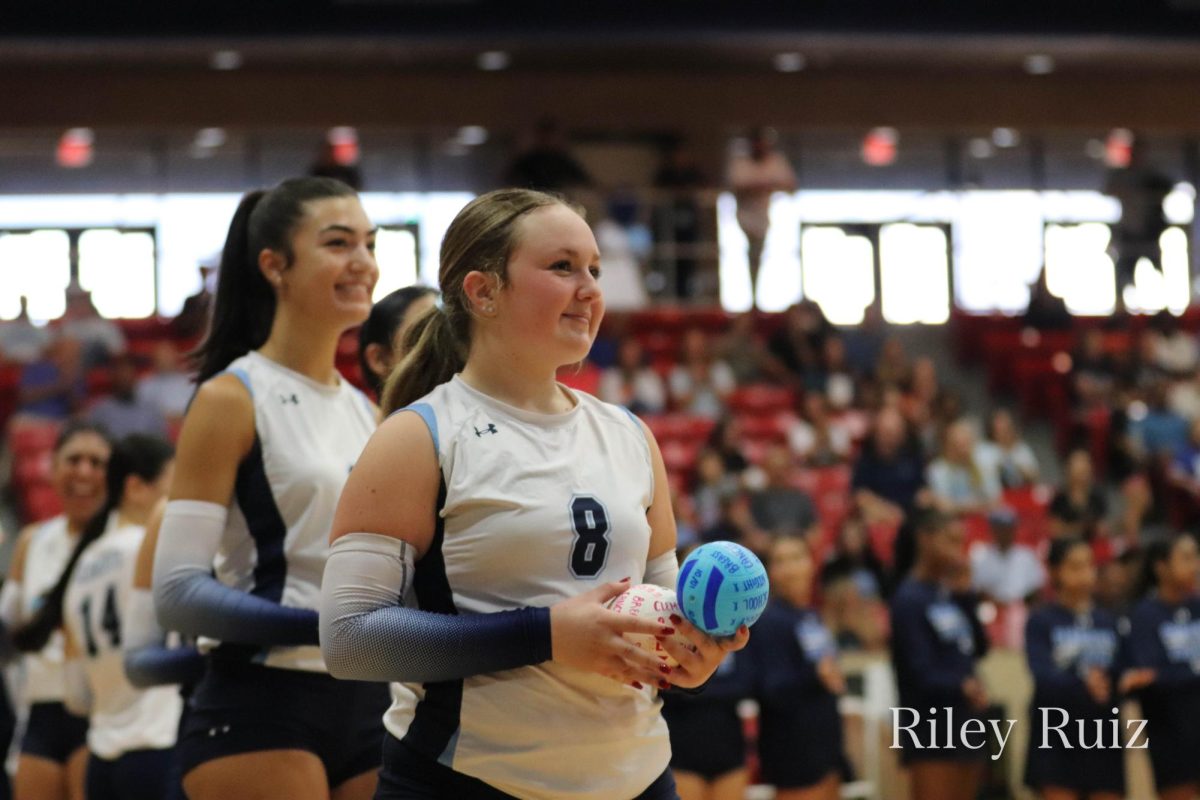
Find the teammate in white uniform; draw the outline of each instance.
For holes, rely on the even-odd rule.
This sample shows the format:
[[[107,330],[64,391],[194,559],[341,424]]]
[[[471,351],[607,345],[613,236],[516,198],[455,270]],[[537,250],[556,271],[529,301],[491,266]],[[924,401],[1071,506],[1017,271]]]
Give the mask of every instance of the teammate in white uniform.
[[[650,433],[627,412],[557,384],[556,369],[584,358],[604,314],[596,240],[576,211],[549,195],[524,190],[504,190],[479,197],[461,212],[447,231],[441,253],[442,307],[416,321],[407,341],[416,344],[387,384],[383,407],[414,412],[395,414],[372,438],[342,492],[323,586],[321,643],[332,673],[345,678],[395,681],[378,798],[569,798],[581,800],[674,799],[667,731],[654,687],[699,687],[728,651],[745,645],[748,631],[721,645],[680,620],[674,623],[695,645],[695,653],[672,641],[672,627],[619,615],[603,606],[633,581],[675,585],[675,531],[663,461]],[[626,642],[623,631],[656,635],[681,665],[673,670]]]
[[[302,177],[244,198],[233,220],[223,254],[211,328],[200,354],[199,387],[181,432],[176,473],[155,556],[154,599],[163,628],[199,637],[208,654],[207,672],[195,689],[178,745],[186,792],[192,800],[274,797],[353,800],[373,793],[382,729],[378,716],[387,705],[386,686],[336,681],[327,674],[317,643],[317,606],[334,507],[346,477],[375,426],[377,412],[364,395],[339,377],[334,362],[341,333],[367,318],[378,272],[373,253],[375,232],[354,192],[338,181]]]
[[[105,471],[112,447],[107,432],[91,423],[70,423],[61,433],[54,449],[52,483],[63,504],[63,515],[28,527],[20,535],[12,557],[9,576],[0,595],[0,616],[18,648],[28,653],[23,660],[24,681],[19,696],[30,708],[14,783],[16,800],[61,800],[82,798],[87,755],[85,746],[86,720],[68,713],[64,708],[63,639],[56,626],[30,626],[45,604],[45,596],[61,576],[84,527],[105,503]]]
[[[62,585],[60,615],[66,639],[66,705],[72,712],[89,717],[86,795],[89,800],[161,800],[167,792],[166,775],[182,704],[177,692],[168,687],[139,691],[125,677],[121,648],[130,601],[134,565],[148,519],[158,501],[165,496],[171,478],[173,447],[159,438],[134,434],[118,442],[112,450],[107,473],[107,502],[85,529]]]

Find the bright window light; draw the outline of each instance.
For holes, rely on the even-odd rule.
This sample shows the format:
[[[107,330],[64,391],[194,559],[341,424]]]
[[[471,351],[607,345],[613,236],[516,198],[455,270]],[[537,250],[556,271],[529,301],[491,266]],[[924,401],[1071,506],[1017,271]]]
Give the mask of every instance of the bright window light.
[[[966,192],[960,204],[955,235],[954,289],[957,305],[968,312],[1019,314],[1028,306],[1031,285],[1038,279],[1043,259],[1043,220],[1037,193],[1022,191]]]
[[[380,228],[376,238],[376,259],[379,269],[379,278],[374,290],[373,301],[377,302],[393,291],[416,283],[417,275],[417,240],[412,230]]]
[[[875,292],[873,271],[874,249],[870,240],[863,236],[849,235],[838,227],[806,227],[801,234],[801,254],[804,295],[819,304],[829,321],[837,325],[853,325],[863,322],[865,308],[875,300]]]
[[[941,228],[908,224],[884,225],[880,231],[880,273],[882,312],[885,321],[897,324],[941,324],[949,319],[950,308],[949,285],[948,244],[945,232]]]
[[[727,311],[742,312],[752,308],[748,254],[748,242],[736,220],[736,202],[731,193],[722,193],[717,200],[717,220],[719,252],[719,293],[721,306]]]
[[[1194,217],[1196,198],[1196,188],[1190,183],[1184,182],[1176,185],[1164,200],[1163,205],[1164,215],[1172,225],[1190,225]]]
[[[68,234],[62,230],[37,230],[26,233],[0,234],[0,288],[0,319],[13,320],[19,315],[21,295],[27,298],[29,317],[39,323],[60,317],[65,310],[65,292],[70,280],[70,242]]]
[[[782,311],[801,299],[800,224],[799,205],[794,195],[778,194],[770,209],[770,225],[764,247],[756,294],[757,306],[762,311]]]
[[[155,314],[155,243],[153,235],[147,232],[125,232],[108,229],[93,229],[81,233],[79,240],[79,280],[81,287],[89,291],[95,306],[100,315],[107,318],[143,318]]]
[[[1134,284],[1125,289],[1124,299],[1128,310],[1146,313],[1155,313],[1166,308],[1176,315],[1181,315],[1188,305],[1190,295],[1187,238],[1182,229],[1174,227],[1167,230],[1160,239],[1162,254],[1162,271],[1157,270],[1147,258],[1140,259],[1135,266]]]
[[[1113,262],[1107,251],[1112,233],[1108,225],[1101,223],[1085,223],[1077,225],[1047,225],[1045,231],[1045,244],[1047,284],[1050,291],[1063,299],[1069,311],[1077,315],[1109,315],[1115,309],[1115,272]]]

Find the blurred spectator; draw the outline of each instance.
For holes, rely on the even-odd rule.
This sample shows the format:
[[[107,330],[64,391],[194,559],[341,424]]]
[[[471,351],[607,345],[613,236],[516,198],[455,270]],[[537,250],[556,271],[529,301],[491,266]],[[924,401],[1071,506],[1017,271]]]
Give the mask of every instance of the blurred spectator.
[[[1051,534],[1054,538],[1066,536],[1082,537],[1091,544],[1103,533],[1104,521],[1108,512],[1108,503],[1102,487],[1097,485],[1094,478],[1094,471],[1090,454],[1086,450],[1078,449],[1071,452],[1067,458],[1064,483],[1052,500],[1048,509]]]
[[[853,443],[849,430],[831,419],[824,395],[817,393],[806,393],[802,399],[803,417],[794,422],[788,432],[788,441],[793,453],[805,464],[812,467],[823,467],[845,462],[851,454]]]
[[[738,476],[738,481],[742,481],[742,476],[751,466],[742,449],[743,438],[741,422],[735,417],[726,415],[719,419],[710,434],[708,446],[714,449],[722,459],[726,470],[732,474]]]
[[[560,192],[591,185],[592,179],[580,162],[568,152],[563,131],[557,120],[547,117],[540,120],[536,126],[532,145],[516,157],[504,175],[504,183],[509,186],[555,192]]]
[[[1028,600],[1044,586],[1046,576],[1040,560],[1032,548],[1016,542],[1017,516],[1011,509],[1000,507],[989,513],[988,520],[992,542],[976,542],[970,550],[971,586],[984,597],[1001,604],[1007,604]]]
[[[198,268],[200,277],[200,287],[196,293],[186,298],[179,313],[171,322],[172,331],[178,338],[190,339],[199,336],[207,330],[213,299],[213,294],[210,288],[211,277],[216,271],[214,267],[206,264],[200,264]]]
[[[349,162],[339,157],[337,148],[329,138],[325,138],[320,145],[315,159],[308,172],[309,176],[330,178],[340,181],[358,191],[362,191],[364,187],[364,180],[358,164],[353,161]]]
[[[1071,386],[1077,400],[1086,405],[1103,399],[1111,395],[1117,376],[1117,364],[1106,351],[1103,331],[1093,328],[1084,331],[1078,347],[1072,357]]]
[[[1114,226],[1110,249],[1114,259],[1117,286],[1116,303],[1118,313],[1124,311],[1124,289],[1133,283],[1136,264],[1143,258],[1148,259],[1161,273],[1161,252],[1159,240],[1167,225],[1162,202],[1172,190],[1175,181],[1158,172],[1145,162],[1145,149],[1141,140],[1135,139],[1130,150],[1130,157],[1127,167],[1111,169],[1102,192],[1115,198],[1121,203],[1122,213],[1119,222]]]
[[[603,370],[599,386],[599,397],[606,402],[623,405],[635,414],[657,414],[663,412],[666,406],[666,388],[660,375],[647,364],[643,349],[638,339],[633,336],[628,336],[620,342],[616,365]]]
[[[854,468],[852,482],[855,502],[868,526],[877,522],[898,523],[916,507],[918,498],[925,486],[924,461],[919,443],[911,433],[902,415],[895,408],[884,408],[876,414],[871,435],[864,444],[862,452]]]
[[[1149,480],[1143,474],[1136,474],[1122,481],[1120,491],[1121,504],[1113,525],[1111,538],[1113,554],[1118,556],[1137,550],[1143,541],[1163,537],[1170,532],[1155,504]]]
[[[131,355],[125,354],[114,359],[109,366],[111,377],[111,394],[99,400],[91,409],[88,416],[91,421],[104,426],[117,441],[133,433],[139,433],[167,438],[168,434],[166,419],[161,409],[152,403],[137,397],[137,374],[135,361]]]
[[[1168,404],[1172,411],[1190,421],[1200,419],[1200,370],[1197,370],[1183,380],[1175,382],[1168,391]]]
[[[0,321],[0,362],[6,361],[21,364],[31,363],[40,357],[52,338],[49,329],[32,324],[28,315],[27,299],[23,294],[19,299],[20,308],[17,317],[10,321]]]
[[[694,511],[693,504],[688,496],[674,487],[671,487],[671,501],[673,513],[676,521],[676,539],[677,549],[681,551],[693,547],[699,543],[699,529]]]
[[[158,409],[169,422],[178,422],[182,419],[193,394],[196,388],[191,378],[182,368],[180,355],[175,345],[170,340],[162,340],[155,344],[152,361],[153,371],[140,379],[137,386],[137,396],[139,403]]]
[[[810,301],[800,301],[787,309],[783,324],[767,341],[767,359],[764,366],[771,377],[796,389],[804,389],[804,376],[819,368],[827,337],[835,333],[833,328],[818,305]]]
[[[1142,552],[1139,547],[1120,554],[1117,558],[1097,565],[1097,586],[1095,597],[1098,606],[1120,616],[1127,614],[1134,599],[1134,591],[1138,573],[1141,567]]]
[[[636,252],[627,229],[610,211],[592,226],[599,249],[603,254],[603,270],[601,280],[606,308],[615,311],[627,311],[645,308],[649,303],[640,260]]]
[[[1137,339],[1137,346],[1135,350],[1119,349],[1113,353],[1120,358],[1117,364],[1117,380],[1120,385],[1133,390],[1145,390],[1154,385],[1161,384],[1169,377],[1158,362],[1158,345],[1161,338],[1156,331],[1148,329],[1141,332]]]
[[[86,395],[81,359],[81,347],[78,341],[63,335],[53,337],[41,358],[25,365],[22,369],[19,381],[18,400],[18,413],[57,420],[65,420],[80,408]]]
[[[1021,437],[1010,410],[999,408],[993,411],[988,421],[988,440],[979,446],[977,455],[981,462],[985,462],[985,469],[996,472],[1004,488],[1019,488],[1036,483],[1039,472],[1037,459],[1031,447]]]
[[[736,379],[728,364],[714,357],[708,336],[703,330],[693,328],[684,333],[680,362],[672,370],[669,380],[670,390],[674,407],[680,411],[716,419],[723,414],[727,397],[736,387]]]
[[[664,152],[662,163],[655,175],[653,184],[659,195],[653,216],[654,238],[659,247],[668,246],[671,257],[660,256],[655,259],[655,268],[674,279],[675,296],[683,301],[696,295],[697,288],[695,284],[697,261],[695,250],[702,237],[698,192],[705,184],[705,179],[696,162],[694,154],[683,139],[675,139]]]
[[[839,335],[831,335],[825,339],[822,354],[822,369],[820,377],[820,391],[824,392],[832,409],[843,410],[855,404],[857,393],[858,375],[847,359],[846,341]]]
[[[834,550],[827,559],[821,571],[821,584],[827,587],[842,581],[850,581],[861,598],[878,600],[886,597],[890,588],[887,572],[870,546],[867,526],[860,516],[852,515],[843,522],[834,543]]]
[[[715,528],[722,517],[722,504],[739,493],[741,488],[739,478],[735,475],[729,473],[721,456],[716,450],[706,449],[699,453],[696,464],[696,479],[692,494],[693,507],[698,528],[703,531]]]
[[[1153,316],[1150,325],[1159,334],[1155,340],[1155,364],[1170,376],[1178,378],[1191,376],[1200,364],[1200,351],[1195,338],[1181,328],[1178,320],[1170,311],[1164,310]]]
[[[739,385],[756,382],[761,379],[765,353],[764,344],[755,331],[755,321],[753,312],[745,312],[733,317],[727,330],[718,339],[715,345],[715,351],[718,358],[729,364]]]
[[[1156,468],[1168,464],[1178,449],[1186,443],[1188,436],[1188,422],[1169,408],[1166,402],[1167,383],[1159,380],[1147,388],[1144,409],[1140,406],[1129,408],[1129,435],[1142,461]]]
[[[964,514],[983,513],[994,507],[999,500],[1001,492],[999,477],[995,471],[976,457],[975,433],[967,420],[958,420],[947,429],[942,454],[929,465],[927,476],[929,485],[935,504],[943,511],[950,514]]]
[[[737,542],[757,553],[764,553],[769,546],[773,536],[757,525],[750,508],[748,496],[742,492],[721,498],[720,515],[715,525],[700,532],[700,539],[705,542],[724,540]]]
[[[773,534],[796,534],[814,538],[819,532],[819,520],[815,504],[807,494],[794,486],[792,481],[793,469],[790,452],[783,445],[776,445],[769,448],[764,457],[762,466],[766,486],[750,494],[750,510],[757,527]]]
[[[1043,331],[1050,330],[1070,330],[1073,326],[1074,320],[1068,309],[1064,299],[1052,293],[1048,287],[1045,267],[1043,267],[1037,280],[1030,288],[1030,299],[1023,318],[1025,323],[1032,328]]]
[[[768,231],[771,198],[775,192],[794,192],[796,188],[796,176],[788,158],[775,149],[775,133],[772,129],[759,127],[749,132],[747,150],[737,151],[731,156],[727,169],[728,182],[737,204],[736,218],[747,240],[752,304],[756,304],[758,279],[766,236]]]
[[[909,384],[911,377],[912,366],[902,343],[898,338],[892,337],[884,340],[874,371],[875,380],[882,387],[900,387]]]
[[[67,308],[58,326],[61,334],[80,343],[84,369],[101,364],[126,351],[126,340],[120,328],[112,320],[101,317],[92,302],[90,293],[76,286],[67,289]]]

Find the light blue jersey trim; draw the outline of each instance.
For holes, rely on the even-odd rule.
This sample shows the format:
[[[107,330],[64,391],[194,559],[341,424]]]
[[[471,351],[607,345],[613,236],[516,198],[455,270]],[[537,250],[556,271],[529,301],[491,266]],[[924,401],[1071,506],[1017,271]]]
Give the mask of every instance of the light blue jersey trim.
[[[451,768],[453,767],[455,753],[461,731],[461,727],[455,730],[441,755],[437,759],[438,763]]]
[[[414,412],[421,416],[430,432],[435,450],[440,455],[440,448],[437,419],[433,409],[428,403],[415,403],[397,410],[393,414],[409,411]]]
[[[647,458],[650,465],[650,490],[651,498],[653,498],[656,490],[653,461],[651,454],[650,445],[646,431],[640,419],[629,409],[621,404],[616,406],[629,417],[647,449]]]
[[[232,367],[224,371],[235,376],[242,382],[252,399],[254,398],[254,393],[249,376],[245,369],[240,367]]]

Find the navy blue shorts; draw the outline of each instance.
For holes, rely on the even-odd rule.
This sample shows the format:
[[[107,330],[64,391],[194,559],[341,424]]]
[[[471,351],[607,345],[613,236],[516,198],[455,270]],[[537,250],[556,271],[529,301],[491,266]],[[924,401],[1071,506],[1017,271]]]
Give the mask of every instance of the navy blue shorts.
[[[1114,793],[1121,796],[1125,796],[1124,752],[1118,749],[1088,749],[1074,748],[1069,750],[1062,747],[1047,749],[1040,749],[1040,736],[1035,734],[1030,744],[1027,756],[1025,775],[1025,784],[1033,788],[1059,787],[1083,793],[1096,792]]]
[[[327,674],[265,667],[260,665],[210,658],[205,676],[195,688],[177,748],[183,775],[205,762],[228,756],[268,750],[290,749],[311,752],[323,762],[330,788],[346,781],[378,767],[383,733],[382,716],[391,703],[387,684],[337,680]]]
[[[677,703],[664,706],[663,715],[668,725],[672,751],[671,766],[675,771],[693,773],[711,782],[721,776],[746,766],[746,745],[742,720],[738,717],[736,703]]]
[[[763,781],[781,789],[798,789],[815,785],[832,773],[845,774],[847,762],[844,757],[842,724],[835,697],[825,695],[815,702],[768,703],[764,698],[760,711],[758,748]]]
[[[61,702],[40,702],[31,705],[21,748],[21,754],[43,758],[64,765],[71,755],[85,745],[88,726],[88,719],[70,714]]]
[[[159,800],[168,795],[168,778],[172,749],[149,749],[129,752],[114,760],[106,760],[90,753],[86,775],[86,800]]]
[[[384,740],[383,759],[375,800],[517,800],[513,797],[475,778],[465,775],[417,753],[399,740],[388,734]],[[679,800],[672,772],[668,769],[633,800]]]

